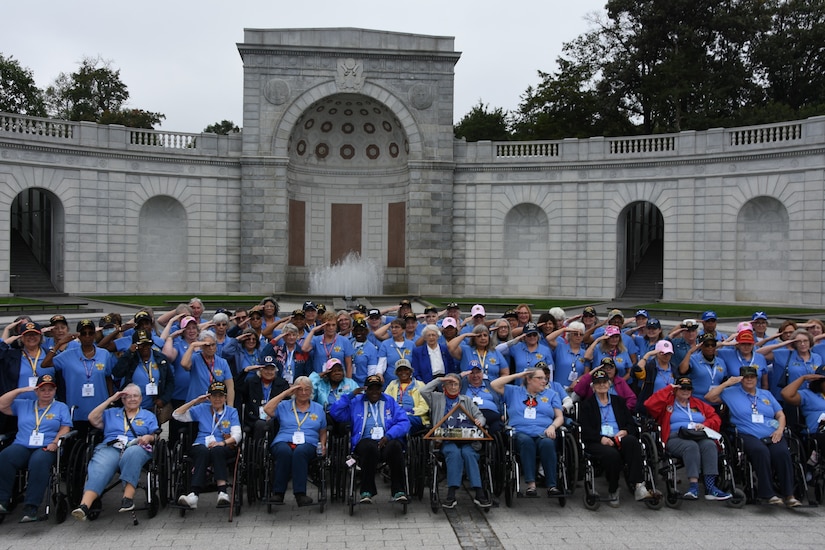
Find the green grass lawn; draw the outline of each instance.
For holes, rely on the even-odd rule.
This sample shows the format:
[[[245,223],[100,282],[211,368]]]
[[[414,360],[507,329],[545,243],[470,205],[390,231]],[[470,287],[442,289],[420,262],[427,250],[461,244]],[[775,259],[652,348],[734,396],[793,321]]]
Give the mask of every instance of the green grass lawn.
[[[192,295],[104,295],[100,296],[84,296],[85,299],[127,304],[143,307],[164,308],[170,308],[179,303],[188,303]],[[258,303],[263,296],[259,295],[239,296],[241,295],[199,295],[198,298],[205,302],[220,302],[228,304],[247,304],[251,302]]]
[[[562,307],[560,308],[585,306],[593,303],[592,300],[541,299],[523,298],[488,298],[468,297],[454,298],[432,297],[422,297],[422,299],[433,304],[437,307],[441,308],[445,307],[447,303],[455,301],[464,304],[472,302],[481,304],[486,306],[499,305],[504,305],[515,306],[522,303],[529,304],[531,309],[535,312],[543,310],[546,311],[553,307]]]
[[[43,301],[25,298],[11,297],[4,297],[0,299],[0,305],[16,305],[37,304],[48,303]]]
[[[750,318],[755,311],[764,311],[769,317],[783,315],[798,315],[803,316],[808,315],[813,316],[822,314],[824,310],[789,306],[785,307],[779,306],[735,305],[712,304],[670,303],[663,302],[659,303],[640,304],[634,309],[646,309],[654,311],[666,310],[692,313],[698,318],[703,311],[712,310],[721,318]]]

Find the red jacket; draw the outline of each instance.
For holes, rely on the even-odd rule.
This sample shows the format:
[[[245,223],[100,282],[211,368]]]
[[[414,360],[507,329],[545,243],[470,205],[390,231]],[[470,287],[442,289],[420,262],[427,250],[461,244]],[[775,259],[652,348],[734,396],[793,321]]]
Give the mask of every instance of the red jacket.
[[[670,434],[670,420],[675,401],[675,393],[676,389],[669,385],[654,393],[644,402],[647,412],[654,418],[661,428],[662,443],[666,443]],[[705,418],[702,424],[714,430],[719,431],[721,427],[721,419],[716,412],[714,408],[692,395],[689,400],[689,407],[692,409],[697,409]]]

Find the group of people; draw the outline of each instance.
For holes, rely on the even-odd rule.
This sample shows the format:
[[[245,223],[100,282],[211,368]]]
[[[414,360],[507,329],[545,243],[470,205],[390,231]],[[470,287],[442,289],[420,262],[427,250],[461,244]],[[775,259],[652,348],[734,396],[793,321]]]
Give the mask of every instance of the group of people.
[[[667,450],[684,459],[690,484],[684,498],[698,498],[701,474],[706,499],[724,500],[731,496],[716,486],[715,445],[695,433],[722,429],[716,407],[724,401],[759,478],[759,497],[795,507],[784,428],[792,421],[817,437],[825,421],[825,397],[821,372],[825,327],[821,321],[783,322],[776,335],[767,335],[768,316],[758,311],[730,337],[717,330],[715,312],[681,322],[666,335],[660,322],[641,309],[627,322],[621,311],[613,310],[601,321],[592,306],[569,318],[559,307],[536,317],[526,303],[490,320],[483,305],[475,304],[465,318],[456,302],[415,315],[409,299],[384,310],[363,307],[335,313],[311,301],[281,317],[277,300],[268,297],[252,308],[219,309],[210,318],[197,298],[157,317],[147,308],[125,322],[118,314],[78,322],[73,333],[65,316],[55,314],[44,328],[24,315],[4,328],[0,345],[0,420],[4,433],[18,432],[15,441],[0,453],[0,495],[0,514],[8,510],[15,471],[29,469],[23,520],[36,519],[59,439],[73,428],[82,440],[92,427],[104,433],[89,466],[89,479],[73,516],[82,520],[117,471],[124,487],[120,511],[133,511],[136,482],[163,425],[170,421],[170,434],[190,430],[194,471],[190,491],[176,500],[181,507],[196,508],[210,468],[218,490],[217,505],[229,505],[227,461],[236,453],[243,437],[269,437],[276,466],[272,490],[274,502],[282,502],[290,480],[297,505],[313,503],[306,491],[309,462],[327,453],[328,432],[351,433],[351,451],[361,466],[360,503],[371,503],[378,492],[373,478],[379,461],[390,466],[392,500],[406,501],[403,468],[406,435],[424,434],[436,425],[477,427],[494,434],[509,423],[521,461],[527,497],[537,497],[541,469],[547,496],[557,497],[557,433],[578,400],[582,440],[588,453],[604,465],[611,505],[619,505],[618,484],[624,469],[638,501],[652,497],[642,480],[639,443],[631,428],[636,412],[650,415],[660,423]],[[438,442],[446,461],[448,492],[443,506],[453,507],[464,475],[469,479],[477,506],[492,505],[480,479],[478,446],[457,437]],[[773,495],[772,474],[777,473],[781,495]]]

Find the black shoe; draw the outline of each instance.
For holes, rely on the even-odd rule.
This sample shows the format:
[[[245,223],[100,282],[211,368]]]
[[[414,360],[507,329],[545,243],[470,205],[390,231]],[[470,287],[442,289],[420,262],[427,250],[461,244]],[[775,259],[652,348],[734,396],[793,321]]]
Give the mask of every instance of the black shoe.
[[[484,493],[478,492],[473,500],[474,504],[482,508],[488,508],[492,506],[492,503],[488,497]]]
[[[538,496],[536,488],[528,488],[525,492],[525,496],[528,498],[537,498]]]
[[[122,513],[131,511],[135,509],[135,505],[134,504],[133,499],[124,497],[122,499],[121,506],[118,512]]]
[[[550,497],[558,497],[562,495],[562,492],[555,486],[554,486],[547,489],[547,496]]]
[[[456,507],[457,501],[455,498],[450,498],[449,496],[443,501],[442,502],[442,508],[447,509],[452,509]]]
[[[89,513],[89,509],[85,504],[81,504],[79,507],[72,511],[72,516],[77,520],[82,521],[86,520]]]
[[[308,506],[313,504],[313,499],[305,494],[296,494],[295,497],[297,505],[300,507]]]
[[[274,493],[271,497],[270,502],[274,504],[283,504],[284,502],[284,494],[280,493]]]
[[[26,506],[24,509],[24,514],[18,523],[28,523],[35,522],[39,521],[38,510],[36,507],[30,506]]]

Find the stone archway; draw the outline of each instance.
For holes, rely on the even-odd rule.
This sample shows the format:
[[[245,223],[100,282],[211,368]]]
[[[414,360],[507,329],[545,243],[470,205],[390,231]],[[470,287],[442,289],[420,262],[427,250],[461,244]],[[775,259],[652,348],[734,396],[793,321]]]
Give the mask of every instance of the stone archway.
[[[550,257],[548,245],[549,237],[549,222],[546,212],[537,205],[530,203],[521,203],[510,209],[504,218],[504,245],[501,254],[504,273],[500,290],[503,295],[521,296],[526,295],[545,296],[549,294],[550,283],[547,279]],[[492,288],[499,288],[494,283]]]
[[[10,216],[10,291],[15,294],[33,296],[60,293],[63,287],[64,213],[62,202],[52,192],[39,188],[31,187],[20,192],[12,202]]]
[[[663,270],[664,220],[661,212],[655,204],[645,201],[636,201],[624,208],[618,217],[617,250],[617,269],[616,273],[617,285],[616,295],[623,298],[660,299],[663,293]]]
[[[789,257],[789,216],[786,208],[781,202],[771,197],[761,196],[750,200],[743,205],[737,216],[736,251],[736,300],[750,302],[786,302],[788,297],[787,272]]]
[[[175,293],[187,291],[188,271],[187,267],[188,227],[186,210],[180,202],[170,196],[155,196],[146,201],[141,208],[139,217],[138,258],[138,273],[137,292]]]

